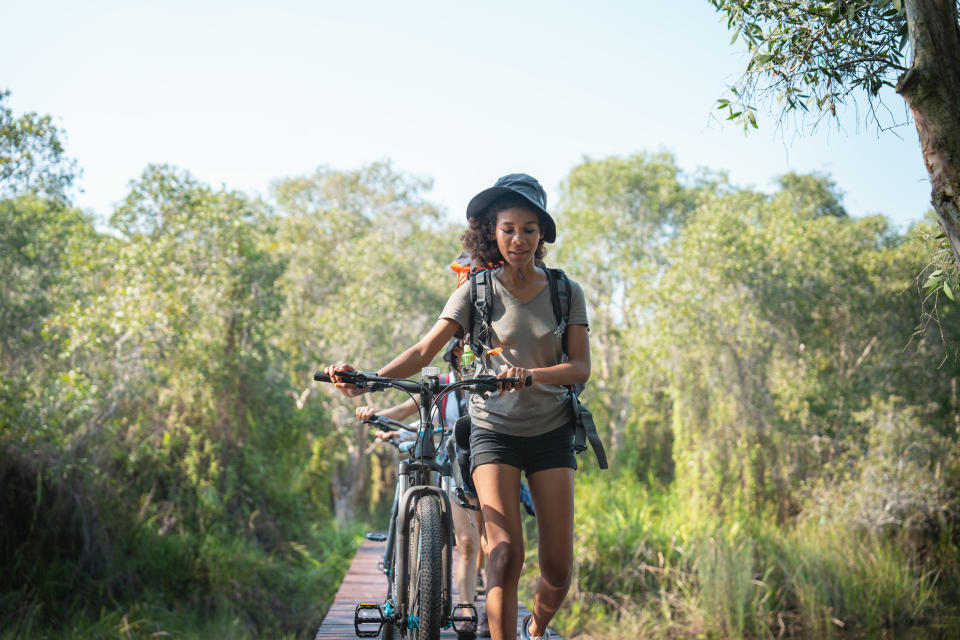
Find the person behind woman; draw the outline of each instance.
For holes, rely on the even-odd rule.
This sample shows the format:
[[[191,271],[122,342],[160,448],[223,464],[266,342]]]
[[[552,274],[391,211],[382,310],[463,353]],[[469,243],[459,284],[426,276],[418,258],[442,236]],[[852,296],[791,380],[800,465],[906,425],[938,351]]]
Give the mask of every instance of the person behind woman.
[[[509,174],[475,196],[466,207],[469,227],[461,239],[474,263],[493,267],[490,348],[503,348],[498,355],[483,354],[480,372],[519,378],[519,382],[505,385],[503,393],[471,394],[469,410],[473,423],[470,438],[472,473],[484,520],[483,543],[487,558],[487,613],[493,640],[515,638],[517,615],[517,591],[524,558],[519,495],[522,471],[526,473],[536,511],[540,575],[535,586],[533,612],[521,622],[522,639],[549,638],[547,626],[564,599],[571,581],[573,553],[574,473],[573,423],[565,386],[586,382],[590,373],[588,323],[583,292],[578,284],[570,280],[570,306],[565,353],[554,316],[547,276],[543,268],[544,243],[556,240],[556,225],[546,209],[546,196],[540,184],[528,174]],[[431,330],[377,373],[384,376],[408,377],[428,364],[451,337],[472,332],[470,286],[456,289]],[[336,386],[346,396],[361,395],[364,390],[340,381]],[[354,369],[346,363],[325,368],[328,375]]]
[[[482,523],[478,512],[470,512],[458,504],[455,497],[451,495],[451,503],[457,506],[451,510],[458,552],[456,568],[457,584],[461,602],[474,603],[477,591],[477,577],[481,551],[480,534]],[[418,412],[418,397],[412,397],[402,403],[382,410],[369,406],[361,406],[356,411],[357,420],[367,420],[377,415],[401,421]],[[452,428],[467,409],[465,394],[456,391],[456,397],[452,394],[447,395],[443,404],[433,416],[435,424],[439,423],[439,410],[443,413],[445,423]],[[449,373],[440,377],[440,383],[446,385],[461,379],[460,358],[463,349],[461,340],[451,337],[443,356],[449,367]],[[467,628],[463,630],[483,637],[488,634],[484,611],[480,610],[478,629]],[[381,431],[376,434],[378,438],[385,440],[396,437],[402,438],[413,437],[409,432]],[[476,496],[467,488],[463,488],[468,499],[472,504],[477,505]],[[472,513],[478,513],[475,519]]]

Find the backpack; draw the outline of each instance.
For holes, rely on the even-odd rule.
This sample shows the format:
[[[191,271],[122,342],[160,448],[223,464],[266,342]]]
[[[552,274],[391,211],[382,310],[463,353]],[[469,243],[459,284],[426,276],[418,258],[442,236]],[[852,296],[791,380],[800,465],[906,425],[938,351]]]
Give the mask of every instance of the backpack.
[[[470,330],[465,339],[477,357],[485,358],[490,350],[492,330],[491,321],[493,288],[492,284],[493,272],[487,269],[479,270],[473,269],[468,272],[471,305],[470,316]],[[579,400],[579,395],[584,388],[583,384],[567,386],[569,399],[575,420],[575,441],[574,446],[577,453],[584,452],[588,440],[596,456],[601,469],[608,469],[605,452],[590,412]],[[543,267],[547,276],[554,316],[557,323],[556,334],[561,340],[563,355],[567,358],[567,331],[570,308],[570,285],[568,277],[562,270]]]
[[[467,414],[467,402],[466,395],[463,391],[458,389],[454,393],[452,399],[450,394],[445,394],[437,408],[439,414],[445,421],[447,413],[449,402],[455,402],[457,406],[458,419]],[[439,381],[441,385],[447,385],[457,381],[450,372],[439,376]]]

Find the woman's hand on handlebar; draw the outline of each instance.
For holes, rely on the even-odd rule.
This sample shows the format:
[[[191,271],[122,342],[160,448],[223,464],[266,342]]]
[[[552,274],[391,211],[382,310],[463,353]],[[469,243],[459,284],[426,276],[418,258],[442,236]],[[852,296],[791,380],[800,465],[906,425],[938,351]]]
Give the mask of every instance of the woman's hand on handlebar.
[[[516,377],[520,380],[516,382],[504,383],[502,386],[501,393],[506,390],[523,389],[528,382],[532,382],[533,371],[520,367],[511,367],[498,374],[497,378],[509,378]]]
[[[357,408],[355,414],[357,419],[362,422],[362,421],[369,420],[377,415],[375,408],[370,406],[362,406]]]
[[[374,434],[377,438],[383,441],[389,441],[394,438],[399,438],[401,434],[399,431],[378,431]]]
[[[337,365],[330,365],[325,367],[324,371],[332,380],[336,380],[335,387],[344,395],[348,397],[355,397],[361,395],[367,391],[365,389],[361,389],[352,384],[341,382],[336,376],[337,372],[343,371],[348,372],[356,371],[350,364],[341,363]]]

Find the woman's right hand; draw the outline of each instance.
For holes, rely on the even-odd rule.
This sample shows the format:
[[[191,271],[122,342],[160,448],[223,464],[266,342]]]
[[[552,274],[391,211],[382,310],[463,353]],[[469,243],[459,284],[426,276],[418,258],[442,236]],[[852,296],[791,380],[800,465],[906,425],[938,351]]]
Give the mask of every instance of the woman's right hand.
[[[363,421],[372,419],[376,415],[376,411],[374,407],[366,406],[362,406],[357,408],[355,414],[357,419],[362,422]]]
[[[356,371],[351,365],[344,363],[336,365],[329,365],[323,370],[331,379],[336,381],[335,386],[342,394],[348,397],[355,397],[363,394],[367,390],[359,388],[352,384],[340,381],[336,376],[337,373],[342,371],[349,372]]]

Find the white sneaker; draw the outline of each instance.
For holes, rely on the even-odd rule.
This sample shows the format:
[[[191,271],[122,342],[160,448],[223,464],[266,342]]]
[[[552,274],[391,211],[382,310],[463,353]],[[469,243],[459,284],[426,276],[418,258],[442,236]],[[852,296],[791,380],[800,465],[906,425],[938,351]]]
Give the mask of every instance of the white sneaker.
[[[521,640],[549,640],[551,636],[550,630],[546,628],[543,635],[531,636],[528,629],[529,624],[532,619],[532,614],[529,614],[524,617],[521,627]]]

